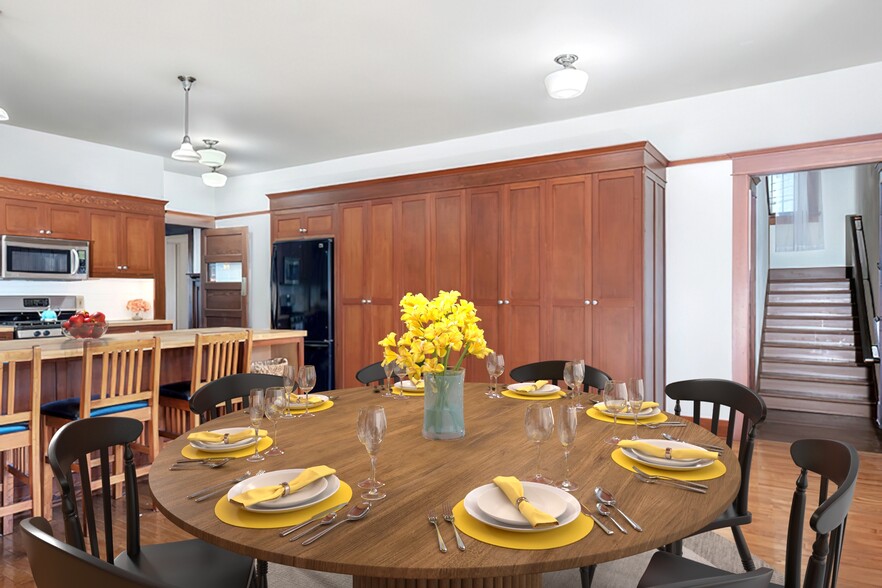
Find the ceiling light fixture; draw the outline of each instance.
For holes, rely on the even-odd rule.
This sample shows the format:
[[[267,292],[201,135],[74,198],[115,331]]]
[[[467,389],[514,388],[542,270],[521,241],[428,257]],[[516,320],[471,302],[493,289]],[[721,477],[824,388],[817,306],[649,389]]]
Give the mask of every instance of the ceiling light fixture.
[[[221,166],[212,166],[212,171],[202,174],[202,178],[205,185],[209,187],[216,188],[224,187],[228,177],[216,171]]]
[[[0,108],[0,121],[7,121],[9,120],[9,116],[6,110],[2,108]]]
[[[202,139],[206,146],[206,148],[198,150],[199,158],[199,163],[211,167],[220,167],[225,163],[226,155],[227,154],[215,148],[215,145],[220,141],[209,139]]]
[[[558,99],[568,99],[577,97],[583,93],[587,85],[588,77],[587,73],[573,67],[573,63],[578,60],[578,56],[573,54],[561,54],[553,60],[564,68],[553,72],[545,77],[545,84],[548,95],[553,98]]]
[[[177,76],[182,85],[185,92],[184,125],[184,136],[180,148],[172,153],[172,158],[180,161],[191,162],[199,161],[200,157],[193,147],[191,143],[188,131],[189,125],[189,92],[192,85],[196,80],[193,76]]]

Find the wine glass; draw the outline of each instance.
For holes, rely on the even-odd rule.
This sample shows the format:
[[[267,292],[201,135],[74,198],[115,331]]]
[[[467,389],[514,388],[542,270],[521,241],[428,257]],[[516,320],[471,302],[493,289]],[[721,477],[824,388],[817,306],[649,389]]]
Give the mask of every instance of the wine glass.
[[[402,361],[398,360],[394,363],[394,370],[395,374],[399,381],[400,389],[399,387],[400,394],[394,394],[395,398],[407,398],[404,394],[403,382],[408,379],[406,367]]]
[[[364,445],[370,457],[371,469],[369,487],[368,491],[361,494],[361,498],[368,501],[379,500],[386,497],[386,494],[380,491],[382,484],[376,480],[376,466],[377,456],[386,431],[387,424],[385,412],[383,406],[370,406],[359,409],[357,424],[357,437]]]
[[[266,458],[258,452],[259,438],[259,430],[264,414],[265,390],[256,388],[249,391],[249,405],[246,410],[253,428],[255,436],[254,453],[245,460],[253,463],[262,461]]]
[[[645,396],[643,381],[641,378],[632,378],[628,384],[628,409],[633,414],[635,425],[638,425],[638,414],[642,409]]]
[[[571,399],[574,397],[575,392],[574,367],[574,362],[570,361],[566,361],[564,366],[563,377],[565,383],[569,389],[567,397]]]
[[[575,386],[575,392],[574,396],[575,402],[574,406],[580,409],[584,409],[585,407],[582,403],[583,386],[585,375],[585,363],[583,359],[573,361],[573,378]]]
[[[486,359],[486,365],[489,376],[493,379],[493,384],[486,394],[490,398],[502,398],[502,395],[498,391],[498,378],[504,373],[504,355],[491,352]]]
[[[564,449],[564,453],[565,475],[563,480],[554,485],[568,492],[573,492],[579,488],[578,484],[569,480],[569,474],[568,457],[575,441],[578,421],[579,407],[565,404],[559,404],[558,409],[558,420],[557,425],[558,437]]]
[[[382,366],[384,370],[385,376],[385,390],[382,396],[385,397],[393,397],[392,388],[392,377],[394,370],[395,366],[395,362],[390,362]]]
[[[549,439],[554,429],[554,419],[552,409],[550,405],[543,403],[531,403],[526,410],[525,419],[525,429],[528,439],[532,441],[536,444],[537,452],[537,457],[536,474],[527,480],[534,482],[548,484],[552,484],[554,481],[546,477],[541,473],[541,443]]]
[[[277,431],[278,421],[286,411],[287,407],[287,392],[285,387],[271,387],[266,389],[264,396],[264,415],[273,425],[273,445],[263,454],[266,456],[273,456],[284,455],[284,451],[278,446],[277,435]]]
[[[624,410],[628,403],[628,392],[626,383],[621,381],[611,380],[606,383],[603,392],[603,399],[606,411],[613,414],[614,424],[617,424],[617,415]],[[620,440],[619,436],[613,435],[605,440],[606,443],[616,445]]]
[[[379,488],[385,485],[384,482],[376,478],[373,473],[369,477],[362,480],[357,483],[358,488],[366,489]],[[365,445],[364,428],[361,423],[363,418],[362,413],[366,412],[369,408],[360,408],[357,419],[357,426],[356,430],[358,441]]]
[[[300,417],[305,418],[313,417],[314,413],[309,413],[309,393],[315,385],[316,381],[316,376],[315,367],[312,365],[304,365],[298,370],[297,381],[300,392],[304,395],[306,408],[304,414],[300,415]]]
[[[285,419],[292,419],[296,417],[291,410],[290,406],[294,400],[294,389],[296,385],[297,375],[297,367],[289,364],[284,366],[282,371],[283,385],[286,390],[286,409],[280,418]]]

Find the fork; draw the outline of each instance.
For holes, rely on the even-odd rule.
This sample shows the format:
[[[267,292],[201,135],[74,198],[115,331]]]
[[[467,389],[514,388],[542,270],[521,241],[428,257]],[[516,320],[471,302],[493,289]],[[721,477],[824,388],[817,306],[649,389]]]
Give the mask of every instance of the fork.
[[[453,527],[454,532],[458,549],[461,551],[465,551],[466,547],[455,525],[455,518],[452,512],[452,509],[449,503],[445,501],[442,505],[442,516],[444,520],[450,523]]]
[[[651,476],[647,476],[638,473],[634,473],[634,476],[641,482],[649,484],[662,484],[688,491],[699,493],[706,494],[706,490],[686,485],[670,479]]]
[[[439,550],[443,553],[445,553],[448,551],[445,543],[441,535],[440,530],[438,524],[438,519],[433,508],[428,511],[428,519],[429,523],[434,525],[436,532],[439,546]]]
[[[677,427],[685,427],[687,423],[679,421],[668,421],[670,422],[654,423],[646,423],[638,422],[638,425],[651,429],[656,429],[660,427],[666,426]]]
[[[194,502],[200,503],[221,493],[227,492],[229,487],[233,485],[241,482],[253,476],[249,471],[246,471],[244,474],[234,479],[233,483],[225,482],[219,485],[216,485],[203,490],[195,494],[193,498]],[[255,476],[259,476],[265,473],[265,470],[260,469],[253,475]]]
[[[219,468],[225,465],[232,458],[223,458],[223,459],[212,461],[203,461],[201,462],[193,461],[185,463],[176,463],[169,467],[170,471],[186,470],[191,469],[189,466],[201,466],[213,469]]]

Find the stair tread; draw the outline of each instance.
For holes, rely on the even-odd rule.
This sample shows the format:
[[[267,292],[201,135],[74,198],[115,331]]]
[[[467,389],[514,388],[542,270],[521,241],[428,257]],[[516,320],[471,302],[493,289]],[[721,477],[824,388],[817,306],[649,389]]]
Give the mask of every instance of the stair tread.
[[[837,334],[846,335],[855,335],[854,329],[846,329],[829,327],[807,326],[793,325],[791,326],[769,326],[765,328],[765,332],[782,333],[795,333],[802,334],[815,333],[823,335]]]
[[[789,398],[796,398],[806,400],[815,400],[819,402],[827,402],[835,398],[837,402],[861,405],[870,405],[874,403],[867,398],[848,396],[820,395],[813,393],[793,391],[784,391],[771,388],[760,388],[759,393],[762,396],[769,396]]]
[[[804,358],[788,356],[776,357],[768,357],[762,356],[763,363],[781,363],[797,365],[823,366],[828,367],[851,367],[867,369],[867,366],[856,360],[846,360],[838,358],[831,359],[813,358]]]
[[[782,372],[770,372],[764,371],[760,373],[760,378],[794,381],[822,382],[829,384],[844,384],[848,385],[859,384],[864,384],[869,385],[869,377],[829,375],[811,374],[797,374]]]
[[[770,341],[762,343],[767,347],[784,348],[811,349],[826,349],[833,350],[854,349],[855,345],[844,345],[827,342],[817,341],[796,341],[790,342]]]

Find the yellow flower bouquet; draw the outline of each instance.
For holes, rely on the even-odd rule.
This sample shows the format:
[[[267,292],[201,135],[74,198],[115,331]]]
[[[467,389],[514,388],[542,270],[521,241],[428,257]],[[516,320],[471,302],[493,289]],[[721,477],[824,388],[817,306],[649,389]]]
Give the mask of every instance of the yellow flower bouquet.
[[[437,297],[431,301],[422,294],[407,294],[399,301],[406,330],[399,338],[393,331],[378,343],[384,350],[383,366],[395,362],[405,367],[411,382],[416,384],[425,378],[423,436],[429,439],[453,439],[465,436],[463,391],[464,383],[463,361],[469,354],[484,359],[491,351],[485,342],[483,330],[476,326],[480,320],[477,316],[474,304],[461,298],[459,291],[440,291]]]

